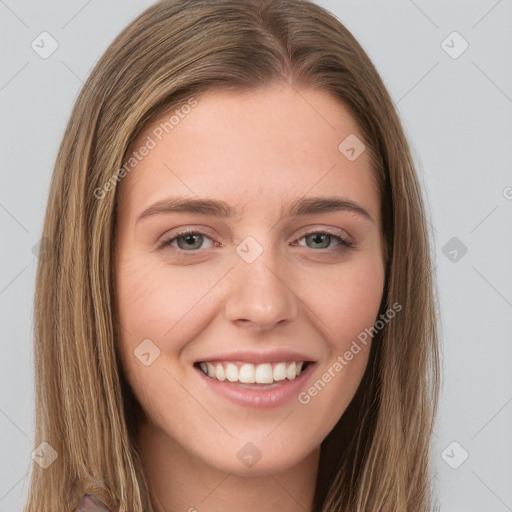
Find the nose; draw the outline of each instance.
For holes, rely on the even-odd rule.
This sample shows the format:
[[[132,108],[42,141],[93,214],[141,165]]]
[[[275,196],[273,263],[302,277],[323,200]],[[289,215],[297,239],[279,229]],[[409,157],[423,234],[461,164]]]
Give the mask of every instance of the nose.
[[[262,255],[255,261],[249,264],[240,259],[230,277],[229,295],[225,305],[225,315],[228,320],[242,326],[250,326],[261,331],[269,330],[276,325],[288,323],[296,319],[299,309],[299,300],[294,291],[289,277],[285,271],[285,265],[277,260],[277,256],[269,251],[264,251]]]

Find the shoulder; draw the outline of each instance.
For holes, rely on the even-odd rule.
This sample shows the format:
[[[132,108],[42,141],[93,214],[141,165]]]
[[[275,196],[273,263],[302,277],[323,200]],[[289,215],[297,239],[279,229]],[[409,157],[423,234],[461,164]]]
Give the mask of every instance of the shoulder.
[[[92,494],[83,494],[79,502],[78,509],[74,512],[112,512],[96,495]]]

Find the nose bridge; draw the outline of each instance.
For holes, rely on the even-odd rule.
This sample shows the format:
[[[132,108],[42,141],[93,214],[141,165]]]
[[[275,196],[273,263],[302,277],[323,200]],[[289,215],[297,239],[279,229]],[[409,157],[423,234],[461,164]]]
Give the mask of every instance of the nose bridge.
[[[237,256],[236,268],[231,277],[231,281],[226,302],[226,317],[231,321],[237,322],[250,323],[262,329],[267,329],[278,323],[286,320],[291,321],[296,317],[298,309],[298,300],[287,281],[286,265],[275,246],[271,247],[265,247],[261,245],[252,237],[248,237],[236,248]]]

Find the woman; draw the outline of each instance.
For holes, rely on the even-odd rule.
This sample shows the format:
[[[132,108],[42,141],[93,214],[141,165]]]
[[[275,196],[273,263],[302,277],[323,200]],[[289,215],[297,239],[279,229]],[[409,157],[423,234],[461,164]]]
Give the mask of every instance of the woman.
[[[78,98],[56,162],[43,234],[55,250],[38,268],[35,310],[37,405],[36,447],[47,442],[56,455],[50,464],[34,464],[27,512],[43,510],[188,511],[200,510],[431,511],[429,447],[439,388],[436,320],[428,236],[421,193],[405,136],[392,102],[376,70],[356,40],[334,17],[313,3],[292,0],[166,0],[148,9],[119,35],[97,65]]]

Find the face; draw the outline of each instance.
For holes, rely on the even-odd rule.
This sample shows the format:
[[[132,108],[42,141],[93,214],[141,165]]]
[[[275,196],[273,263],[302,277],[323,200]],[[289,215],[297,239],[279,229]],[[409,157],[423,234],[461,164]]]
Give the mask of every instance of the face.
[[[286,83],[246,92],[211,92],[197,101],[193,99],[170,121],[173,112],[163,115],[141,133],[127,154],[137,151],[137,163],[119,184],[116,249],[116,280],[120,337],[118,341],[124,373],[147,417],[147,423],[166,440],[167,446],[199,462],[233,474],[262,474],[291,468],[313,453],[336,424],[356,392],[366,367],[371,339],[362,344],[357,337],[375,323],[383,293],[384,268],[379,196],[367,153],[360,144],[362,134],[343,103],[324,92],[311,89],[291,89]]]

